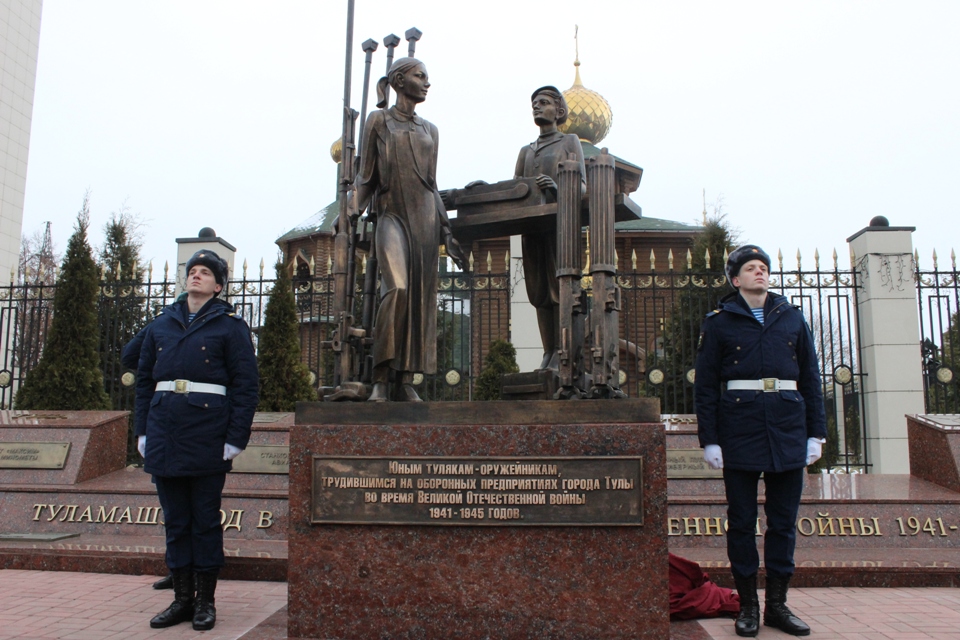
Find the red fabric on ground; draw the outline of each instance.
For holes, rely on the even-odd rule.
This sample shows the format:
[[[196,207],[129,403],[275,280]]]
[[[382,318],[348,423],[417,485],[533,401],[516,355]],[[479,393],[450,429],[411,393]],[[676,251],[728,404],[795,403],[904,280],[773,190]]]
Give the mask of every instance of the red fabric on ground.
[[[669,553],[669,585],[670,617],[677,619],[688,619],[729,615],[736,615],[740,611],[739,595],[734,591],[720,587],[710,581],[708,576],[697,563]]]

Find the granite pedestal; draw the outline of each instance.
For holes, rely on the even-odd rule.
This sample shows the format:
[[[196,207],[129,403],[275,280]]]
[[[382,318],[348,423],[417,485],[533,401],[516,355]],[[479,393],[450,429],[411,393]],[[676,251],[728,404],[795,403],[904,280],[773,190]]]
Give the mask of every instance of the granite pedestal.
[[[291,637],[354,638],[386,637],[397,638],[665,638],[669,637],[664,433],[655,401],[627,401],[345,404],[303,403],[298,406],[296,427],[290,432],[289,633]],[[550,457],[592,457],[635,456],[641,458],[642,526],[433,526],[421,524],[311,524],[314,456],[391,458],[451,457],[459,459],[503,457],[519,462]]]
[[[126,466],[127,412],[43,412],[0,412],[0,569],[21,569],[166,574],[162,513],[151,477],[138,467]],[[235,472],[228,474],[222,502],[225,529],[224,548],[228,560],[222,576],[229,579],[285,580],[286,575],[287,483],[286,466],[287,434],[293,422],[293,414],[257,413],[248,449],[235,461]],[[29,468],[44,463],[28,460],[12,460],[6,465],[21,464],[28,468],[5,468],[3,456],[40,456],[46,450],[57,449],[53,445],[69,445],[62,468]]]

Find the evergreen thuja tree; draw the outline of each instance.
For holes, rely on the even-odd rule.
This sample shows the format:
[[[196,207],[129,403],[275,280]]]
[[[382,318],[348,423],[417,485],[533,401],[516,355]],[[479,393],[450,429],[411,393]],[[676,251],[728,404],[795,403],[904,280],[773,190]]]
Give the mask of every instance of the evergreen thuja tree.
[[[260,379],[260,396],[258,410],[279,412],[294,411],[296,401],[316,400],[317,394],[310,382],[310,373],[307,367],[301,360],[301,350],[296,306],[290,272],[281,262],[276,265],[276,280],[265,310],[264,322],[259,334],[258,362]]]
[[[492,342],[484,362],[484,366],[477,380],[474,396],[476,400],[500,400],[501,376],[510,373],[518,373],[519,369],[516,359],[516,349],[510,342],[499,339]]]
[[[16,397],[15,404],[18,409],[71,410],[103,410],[111,408],[109,399],[104,389],[98,345],[99,339],[97,306],[99,283],[99,275],[87,237],[89,221],[89,199],[85,196],[82,209],[78,214],[75,230],[69,241],[54,296],[53,317],[40,361],[28,374]]]
[[[136,218],[125,211],[113,214],[112,219],[104,226],[105,240],[99,258],[105,294],[99,302],[99,321],[101,360],[105,386],[114,408],[118,410],[128,408],[127,396],[132,397],[132,388],[125,387],[120,380],[125,370],[119,361],[123,347],[148,323],[142,297],[134,295],[134,286],[142,282],[143,270],[140,265],[140,242],[137,230],[139,223]]]

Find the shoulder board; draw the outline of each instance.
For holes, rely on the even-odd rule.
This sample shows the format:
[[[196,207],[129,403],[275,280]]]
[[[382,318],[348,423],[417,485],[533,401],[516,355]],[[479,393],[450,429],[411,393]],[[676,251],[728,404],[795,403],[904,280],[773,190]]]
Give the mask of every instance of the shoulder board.
[[[225,313],[226,316],[233,317],[237,319],[242,319],[242,317],[232,310],[231,312],[229,312]]]
[[[706,314],[705,318],[709,318],[718,314],[722,312],[722,309],[718,308],[717,308]]]

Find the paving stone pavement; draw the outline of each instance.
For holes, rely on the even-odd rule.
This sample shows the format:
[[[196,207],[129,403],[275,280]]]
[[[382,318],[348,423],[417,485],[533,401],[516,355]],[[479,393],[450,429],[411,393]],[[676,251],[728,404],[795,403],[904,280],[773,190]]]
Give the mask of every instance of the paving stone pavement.
[[[86,573],[0,570],[0,639],[127,640],[202,638],[206,640],[283,640],[286,629],[287,584],[274,582],[220,581],[217,592],[218,623],[213,631],[195,632],[188,623],[161,630],[150,629],[148,620],[171,602],[172,591],[155,591],[150,586],[158,577]],[[960,590],[949,588],[800,588],[790,590],[788,605],[812,627],[812,640],[960,640]],[[731,618],[682,622],[671,626],[673,640],[700,640],[737,638]],[[772,640],[794,637],[762,626],[758,638]],[[509,630],[505,630],[503,638],[510,638]]]
[[[240,638],[287,604],[287,583],[242,581],[219,581],[216,595],[218,620],[214,629],[206,632],[196,631],[187,622],[167,629],[150,629],[148,620],[172,602],[172,590],[158,591],[150,587],[157,577],[86,573],[0,570],[0,638],[24,640],[56,639],[71,640],[145,640],[149,638],[223,640]]]
[[[788,607],[811,627],[811,640],[960,640],[960,590],[953,588],[797,588],[788,592]],[[711,639],[736,638],[733,621],[729,619],[713,619],[698,621]],[[774,629],[762,626],[758,638],[772,640],[795,637]],[[759,596],[762,604],[763,596],[762,590]]]

